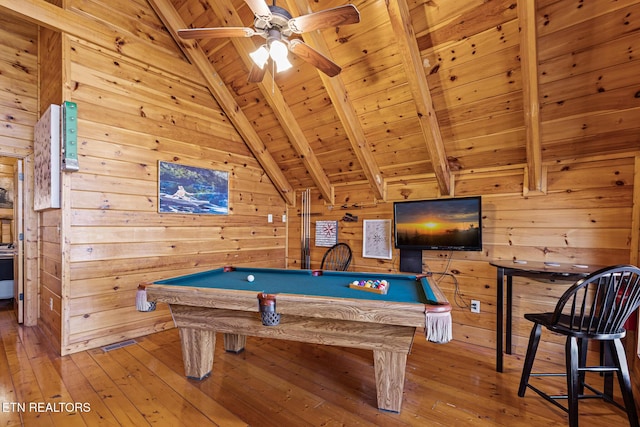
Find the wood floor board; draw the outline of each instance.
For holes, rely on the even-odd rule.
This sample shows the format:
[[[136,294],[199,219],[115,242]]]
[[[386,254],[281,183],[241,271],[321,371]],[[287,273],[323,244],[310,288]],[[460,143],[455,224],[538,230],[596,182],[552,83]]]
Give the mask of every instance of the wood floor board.
[[[80,368],[71,357],[67,358],[54,358],[58,365],[57,367],[60,377],[64,382],[66,387],[69,392],[70,402],[82,405],[78,408],[78,412],[86,425],[97,426],[118,425],[118,420],[107,406],[100,395],[95,390]]]
[[[243,413],[242,417],[249,425],[258,425],[265,422],[265,415],[269,414],[271,421],[280,425],[293,425],[300,424],[301,420],[282,406],[273,392],[272,388],[259,369],[251,364],[237,363],[245,359],[247,353],[234,354],[225,352],[222,348],[222,337],[219,336],[214,358],[214,369],[209,377],[201,381],[189,380],[192,385],[198,388],[231,411]],[[184,376],[180,346],[175,343],[166,343],[167,349],[154,350],[153,355],[161,360],[168,366],[179,371]]]
[[[14,403],[23,405],[18,410],[22,422],[26,425],[33,423],[44,426],[55,426],[50,413],[29,410],[29,405],[41,402],[45,402],[45,398],[41,390],[20,336],[23,332],[18,330],[13,324],[8,328],[2,328],[2,337],[5,353],[8,363],[8,372],[11,376],[16,399]],[[13,317],[13,312],[2,312],[1,315],[8,313]]]
[[[259,365],[265,370],[275,366],[287,366],[287,369],[281,369],[277,371],[283,383],[295,383],[299,389],[295,394],[294,403],[300,394],[316,396],[317,402],[314,406],[314,410],[324,414],[324,422],[334,421],[347,425],[369,425],[370,420],[360,416],[358,407],[364,404],[369,405],[376,405],[375,390],[365,399],[358,399],[359,394],[352,394],[350,389],[339,385],[344,378],[344,367],[332,362],[333,372],[329,375],[317,368],[317,364],[309,363],[305,366],[300,365],[297,358],[285,350],[275,351],[278,347],[270,346],[253,346],[249,354],[255,355],[255,363]],[[329,346],[308,346],[309,353],[314,353],[319,349],[329,349]],[[317,356],[302,359],[317,361]],[[372,368],[370,374],[374,375]],[[318,421],[317,415],[313,417]],[[370,425],[380,425],[374,423]]]
[[[250,425],[306,425],[298,415],[287,410],[278,394],[270,391],[260,378],[253,377],[250,373],[255,373],[256,369],[249,367],[245,369],[229,369],[221,377],[216,371],[198,386],[206,392],[210,392],[213,385],[216,397],[222,404],[237,411],[247,410],[242,416]]]
[[[5,334],[11,333],[12,326],[11,319],[6,316],[0,316],[0,374],[0,401],[3,402],[3,409],[0,413],[0,425],[5,426],[19,426],[21,423],[21,416],[20,412],[11,410],[13,404],[19,402],[13,381],[13,377],[7,354],[7,350],[11,349],[12,344],[5,348]]]
[[[124,347],[109,352],[108,355],[126,370],[128,378],[135,379],[138,387],[142,387],[145,391],[141,394],[146,396],[150,395],[154,396],[154,405],[158,405],[163,408],[162,415],[168,419],[174,418],[182,423],[195,426],[205,424],[211,421],[196,407],[172,388],[165,378],[161,378],[155,371],[150,368],[154,367],[143,363],[134,357]]]
[[[182,396],[217,425],[228,427],[234,427],[247,426],[247,424],[216,401],[191,384],[192,380],[191,381],[174,371],[147,351],[143,345],[126,347],[126,350],[141,363],[145,364],[149,369],[165,381],[174,391]]]
[[[355,416],[363,420],[374,423],[380,423],[379,418],[387,418],[384,412],[380,412],[373,417],[365,415],[369,407],[376,406],[375,374],[373,368],[373,359],[371,351],[363,351],[366,357],[355,363],[350,357],[350,352],[345,352],[342,347],[312,345],[301,347],[296,343],[288,341],[274,341],[266,346],[256,346],[255,353],[262,354],[265,361],[255,363],[271,363],[277,366],[287,366],[288,369],[282,371],[281,375],[289,381],[295,382],[309,392],[316,393],[326,401],[325,406],[333,408],[332,415],[337,416],[344,413],[347,418]],[[342,354],[343,358],[336,358],[335,354]],[[253,343],[249,339],[248,346]]]
[[[38,412],[49,414],[54,424],[63,424],[70,427],[86,425],[80,411],[76,411],[75,401],[69,392],[59,370],[56,365],[60,363],[60,358],[49,358],[50,349],[35,328],[25,328],[23,332],[23,344],[36,380],[41,391],[43,398],[34,409]],[[49,410],[47,404],[51,405]]]
[[[110,377],[97,363],[88,351],[71,354],[69,357],[79,368],[83,375],[100,398],[102,403],[113,416],[121,426],[141,426],[149,424],[144,417]],[[97,408],[102,409],[102,405]]]
[[[91,355],[97,363],[108,375],[117,387],[143,416],[146,423],[150,424],[165,425],[180,425],[180,420],[171,414],[169,410],[159,401],[155,392],[148,390],[130,370],[123,366],[112,356],[111,352],[107,353],[100,350],[92,350]]]
[[[134,344],[106,352],[101,349],[86,350],[61,358],[45,345],[37,329],[18,326],[11,311],[0,311],[0,397],[6,402],[50,402],[64,400],[90,405],[91,413],[0,412],[0,426],[142,426],[146,425],[198,427],[213,426],[364,426],[465,426],[554,427],[567,425],[566,414],[529,391],[524,398],[516,396],[523,355],[505,355],[505,373],[495,373],[495,355],[492,349],[454,341],[444,345],[428,343],[417,333],[407,364],[402,409],[400,414],[377,410],[372,351],[248,337],[245,351],[237,354],[224,352],[221,334],[217,337],[212,374],[203,380],[185,378],[178,330],[173,329],[138,338]],[[627,426],[626,415],[616,407],[598,400],[580,403],[580,427]],[[540,368],[561,371],[563,367],[555,360],[536,362]],[[550,386],[554,390],[562,387],[562,382],[555,379]]]

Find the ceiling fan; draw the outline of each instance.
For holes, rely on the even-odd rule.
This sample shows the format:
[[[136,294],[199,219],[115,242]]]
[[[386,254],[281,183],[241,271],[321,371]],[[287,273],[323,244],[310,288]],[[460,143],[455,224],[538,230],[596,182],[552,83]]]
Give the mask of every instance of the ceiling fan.
[[[289,39],[292,34],[299,34],[324,28],[357,23],[360,21],[360,14],[356,7],[350,4],[312,13],[295,18],[286,10],[276,5],[274,0],[272,5],[267,5],[266,0],[244,0],[254,14],[254,28],[242,27],[191,28],[178,30],[178,35],[185,39],[206,38],[243,37],[262,36],[267,42],[250,54],[254,63],[249,74],[249,82],[261,82],[263,78],[269,63],[273,66],[276,72],[284,71],[292,66],[287,57],[288,50],[331,77],[338,75],[341,71],[341,67],[313,48],[297,38]]]

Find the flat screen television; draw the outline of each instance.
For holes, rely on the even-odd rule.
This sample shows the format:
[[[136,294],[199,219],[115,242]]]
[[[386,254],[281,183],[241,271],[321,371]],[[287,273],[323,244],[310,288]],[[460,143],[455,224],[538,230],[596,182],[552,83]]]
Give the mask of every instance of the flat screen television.
[[[399,249],[428,250],[482,251],[482,227],[481,196],[473,197],[394,202],[394,225],[395,247]]]

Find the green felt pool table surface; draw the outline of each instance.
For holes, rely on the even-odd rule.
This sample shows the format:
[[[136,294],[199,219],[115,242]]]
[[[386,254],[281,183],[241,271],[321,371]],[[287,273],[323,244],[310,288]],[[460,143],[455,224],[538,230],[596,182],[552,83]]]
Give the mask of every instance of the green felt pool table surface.
[[[235,267],[230,271],[220,268],[162,280],[155,281],[154,284],[176,286],[251,291],[272,294],[292,294],[340,298],[361,299],[408,303],[439,304],[441,300],[434,291],[427,277],[408,274],[395,274],[352,272],[323,271],[319,273],[315,270],[305,270]],[[384,280],[389,283],[387,294],[378,294],[348,287],[353,281],[368,280]],[[254,276],[254,282],[249,282],[247,278],[250,274]]]

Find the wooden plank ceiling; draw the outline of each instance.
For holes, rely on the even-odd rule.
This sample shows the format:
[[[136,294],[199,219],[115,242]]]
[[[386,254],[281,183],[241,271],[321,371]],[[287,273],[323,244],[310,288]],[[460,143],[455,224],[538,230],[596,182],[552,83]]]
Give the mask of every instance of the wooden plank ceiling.
[[[290,52],[291,69],[274,75],[268,72],[261,83],[248,83],[251,61],[248,54],[264,43],[263,37],[219,38],[187,40],[177,36],[178,29],[206,27],[253,27],[254,13],[244,0],[148,0],[187,59],[199,68],[212,93],[287,202],[294,205],[296,191],[316,187],[326,203],[333,204],[335,187],[354,183],[368,186],[375,200],[386,200],[386,184],[404,180],[433,179],[443,197],[455,194],[454,175],[495,169],[522,168],[524,192],[544,191],[543,164],[554,160],[637,150],[640,142],[640,102],[638,83],[638,42],[640,6],[639,0],[599,1],[592,2],[549,0],[353,0],[360,14],[360,23],[326,28],[290,37],[299,38],[342,67],[340,75],[331,78]],[[295,17],[348,4],[345,0],[277,0],[277,4]],[[0,0],[15,9],[33,1]]]
[[[492,124],[491,134],[523,134],[524,118],[522,106],[514,113],[504,95],[522,87],[511,82],[513,69],[518,67],[518,14],[510,1],[469,2],[463,7],[453,1],[446,7],[432,7],[430,3],[399,1],[354,1],[361,15],[361,23],[301,34],[302,40],[343,67],[340,75],[331,78],[293,55],[289,55],[294,65],[291,70],[274,75],[268,72],[261,83],[249,83],[246,79],[252,64],[248,54],[263,42],[261,37],[245,38],[183,40],[176,33],[181,28],[218,27],[253,27],[253,12],[243,0],[150,0],[151,4],[190,60],[198,65],[204,76],[210,76],[211,91],[240,130],[250,121],[253,128],[246,141],[283,193],[315,186],[328,203],[334,203],[333,185],[366,180],[377,199],[385,200],[385,179],[433,174],[443,195],[451,194],[451,161],[455,168],[488,167],[487,160],[494,165],[524,162],[524,135],[507,137],[493,144],[484,160],[473,160],[472,151],[463,141],[487,136],[488,125],[477,126],[493,115],[508,114],[508,118]],[[477,89],[464,88],[478,77],[464,69],[466,63],[482,57],[476,71],[485,73],[484,79],[493,79],[492,97],[504,97],[483,108],[478,105]],[[286,8],[294,17],[343,5],[344,1],[281,0],[277,5]],[[460,93],[448,100],[444,89]],[[460,37],[459,25],[467,26],[465,37]]]
[[[303,41],[335,61],[344,69],[339,76],[330,78],[290,53],[294,69],[274,76],[268,72],[261,84],[247,83],[247,75],[251,66],[249,55],[262,41],[261,37],[201,40],[196,44],[180,39],[176,32],[182,27],[234,27],[253,26],[253,12],[244,1],[223,0],[198,2],[171,0],[150,0],[151,4],[191,60],[202,52],[209,58],[209,67],[200,67],[204,75],[219,75],[235,100],[229,104],[217,95],[218,100],[228,113],[237,114],[236,103],[260,136],[262,144],[250,145],[255,153],[270,152],[272,160],[263,160],[263,165],[277,165],[293,189],[316,187],[328,203],[334,203],[333,186],[340,183],[367,181],[376,199],[385,200],[384,177],[435,173],[442,194],[450,194],[450,170],[408,5],[404,0],[387,4],[383,1],[354,3],[361,13],[361,23],[302,34]],[[332,1],[311,2],[300,0],[284,0],[277,4],[298,16],[342,5],[346,2]],[[212,87],[214,93],[220,89]]]

